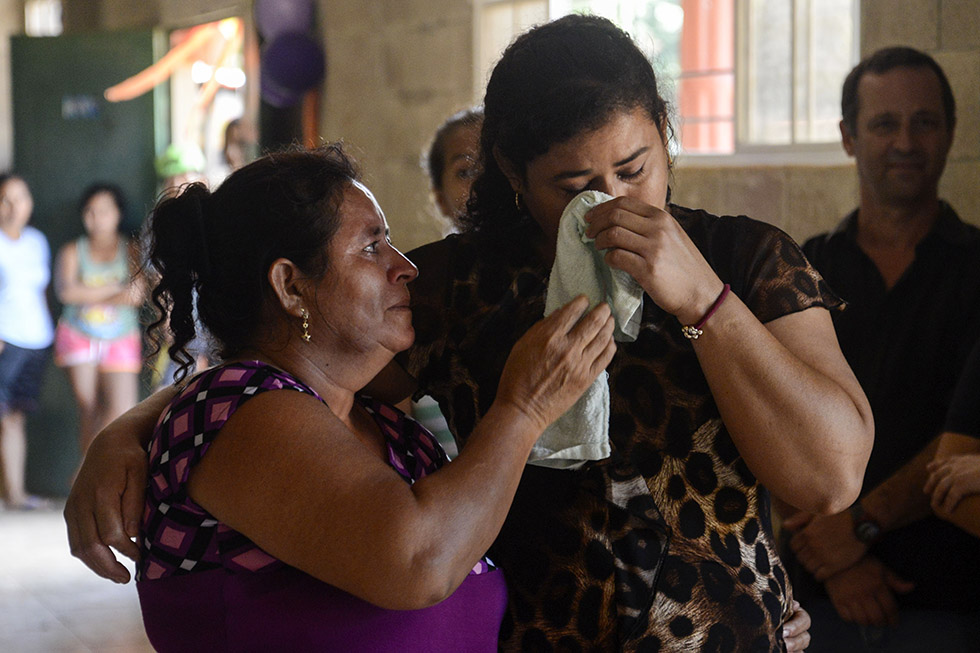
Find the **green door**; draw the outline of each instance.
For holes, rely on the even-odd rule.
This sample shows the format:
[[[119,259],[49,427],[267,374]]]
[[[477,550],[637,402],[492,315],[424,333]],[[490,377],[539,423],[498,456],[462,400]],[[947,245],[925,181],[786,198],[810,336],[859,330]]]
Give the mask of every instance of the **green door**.
[[[104,90],[151,65],[165,47],[163,37],[151,31],[79,34],[52,37],[11,37],[11,49],[14,143],[14,169],[29,181],[36,205],[31,223],[47,235],[54,256],[60,246],[83,233],[77,205],[82,190],[95,181],[113,182],[123,189],[130,204],[125,228],[137,230],[151,207],[155,191],[154,155],[167,141],[167,84],[159,85],[155,91],[123,103],[108,103],[103,97]],[[40,408],[29,420],[28,489],[34,493],[63,497],[79,460],[76,434],[77,422],[74,402],[64,371],[52,367],[48,370]],[[61,308],[52,302],[55,319]]]

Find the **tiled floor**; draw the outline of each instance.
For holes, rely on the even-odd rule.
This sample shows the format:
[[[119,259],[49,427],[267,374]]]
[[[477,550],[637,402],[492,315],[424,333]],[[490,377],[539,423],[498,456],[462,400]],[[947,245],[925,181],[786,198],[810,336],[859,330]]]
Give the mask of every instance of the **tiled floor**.
[[[51,509],[32,512],[4,512],[0,507],[0,652],[12,653],[139,653],[152,651],[143,630],[134,582],[122,586],[98,577],[69,554],[66,533],[60,504]]]

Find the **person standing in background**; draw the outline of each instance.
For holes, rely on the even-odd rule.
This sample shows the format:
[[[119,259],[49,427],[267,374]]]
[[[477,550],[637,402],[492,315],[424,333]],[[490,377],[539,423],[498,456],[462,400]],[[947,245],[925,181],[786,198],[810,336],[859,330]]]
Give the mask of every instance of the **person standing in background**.
[[[229,121],[224,130],[224,139],[222,151],[222,159],[226,166],[225,175],[229,174],[242,167],[255,158],[255,152],[258,142],[256,131],[251,122],[244,118],[236,118]]]
[[[423,166],[428,175],[434,200],[441,214],[451,222],[454,231],[458,231],[457,219],[465,213],[472,183],[480,171],[479,158],[479,141],[483,118],[482,108],[476,107],[457,112],[448,118],[437,130],[423,162]]]
[[[447,118],[437,130],[429,147],[422,159],[422,165],[429,179],[433,200],[441,215],[447,220],[450,227],[449,232],[459,231],[459,217],[465,214],[472,184],[479,172],[479,141],[483,118],[482,107],[461,110]],[[456,457],[458,449],[444,415],[435,399],[426,394],[415,399],[406,399],[398,404],[399,408],[411,415],[433,433],[450,457]]]
[[[137,310],[143,300],[142,282],[135,278],[135,245],[118,231],[126,206],[121,190],[112,184],[93,184],[83,194],[80,207],[86,235],[63,246],[59,252],[56,270],[56,291],[59,299],[65,306],[56,330],[55,345],[56,364],[66,369],[79,410],[79,444],[83,456],[95,434],[110,421],[135,404],[139,398],[139,374],[142,364],[141,338]]]
[[[33,209],[33,199],[26,181],[15,174],[0,175],[0,469],[3,478],[2,497],[7,509],[28,510],[44,506],[44,500],[26,493],[25,478],[27,449],[26,413],[36,407],[53,337],[53,328],[45,294],[50,278],[50,249],[45,236],[37,229],[28,225]]]
[[[856,161],[860,185],[860,204],[833,232],[815,237],[803,245],[807,257],[849,307],[833,316],[841,348],[871,402],[877,431],[860,498],[849,510],[830,516],[791,515],[785,522],[795,563],[797,595],[813,617],[811,651],[976,651],[980,613],[980,541],[932,514],[923,489],[956,382],[968,353],[980,334],[980,229],[964,224],[950,205],[939,199],[938,186],[953,139],[956,121],[954,96],[944,72],[930,56],[910,48],[896,47],[878,51],[856,66],[843,83],[841,130],[844,148]]]

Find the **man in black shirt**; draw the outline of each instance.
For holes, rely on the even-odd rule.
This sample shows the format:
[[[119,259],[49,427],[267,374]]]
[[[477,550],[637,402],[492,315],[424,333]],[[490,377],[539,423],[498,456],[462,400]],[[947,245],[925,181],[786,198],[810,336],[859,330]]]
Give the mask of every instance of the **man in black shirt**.
[[[797,513],[786,518],[798,596],[813,618],[811,651],[977,650],[980,619],[980,541],[933,515],[923,488],[960,367],[980,333],[980,230],[963,223],[952,208],[938,198],[938,185],[953,138],[956,106],[945,74],[930,56],[909,48],[887,48],[863,60],[849,75],[843,86],[841,131],[845,150],[856,159],[860,185],[860,205],[832,232],[813,238],[803,246],[808,258],[849,305],[833,317],[841,347],[870,400],[876,422],[876,437],[860,500],[847,512],[823,518]]]

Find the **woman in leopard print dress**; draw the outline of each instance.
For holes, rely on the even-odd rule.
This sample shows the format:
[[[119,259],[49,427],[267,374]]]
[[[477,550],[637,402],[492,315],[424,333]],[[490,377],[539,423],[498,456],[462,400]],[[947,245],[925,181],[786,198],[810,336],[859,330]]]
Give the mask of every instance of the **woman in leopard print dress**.
[[[769,493],[810,512],[839,512],[856,498],[873,436],[868,403],[837,347],[828,309],[840,304],[789,237],[773,227],[742,217],[719,217],[669,204],[668,112],[650,64],[627,35],[603,18],[569,16],[525,33],[507,49],[488,82],[481,147],[485,170],[475,183],[464,232],[408,253],[421,272],[412,289],[416,344],[398,359],[422,391],[437,398],[461,446],[493,399],[501,367],[512,344],[542,313],[559,218],[567,201],[586,188],[617,197],[591,211],[589,232],[611,266],[627,271],[646,290],[639,338],[620,345],[609,370],[611,457],[571,472],[528,466],[507,521],[491,553],[508,574],[511,606],[500,637],[503,650],[783,651],[782,627],[793,610],[792,592],[774,546],[769,515]],[[681,325],[697,324],[727,288],[731,289],[695,340],[682,336]]]

